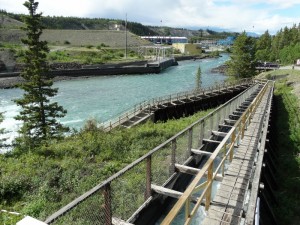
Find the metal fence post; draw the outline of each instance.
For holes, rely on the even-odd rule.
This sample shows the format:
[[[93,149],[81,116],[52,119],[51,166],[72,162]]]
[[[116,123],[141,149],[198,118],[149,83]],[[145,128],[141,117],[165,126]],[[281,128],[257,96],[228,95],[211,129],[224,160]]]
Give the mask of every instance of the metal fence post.
[[[112,218],[111,201],[111,190],[110,183],[109,183],[105,186],[104,191],[103,195],[104,193],[105,212],[105,225],[111,225],[112,223]]]
[[[204,131],[205,125],[204,126],[205,120],[202,120],[200,127],[199,142],[198,147],[200,148],[203,142],[204,135]]]
[[[169,170],[170,175],[173,175],[171,174],[175,173],[175,162],[176,158],[174,157],[176,157],[177,141],[175,138],[172,142],[172,146],[171,159],[171,164]]]
[[[144,196],[145,202],[151,195],[151,184],[152,180],[151,167],[151,154],[148,158],[147,156],[146,165],[146,187],[145,198]]]
[[[187,154],[190,155],[191,155],[192,144],[193,140],[193,128],[190,128],[188,131],[188,147],[187,152],[188,150]]]

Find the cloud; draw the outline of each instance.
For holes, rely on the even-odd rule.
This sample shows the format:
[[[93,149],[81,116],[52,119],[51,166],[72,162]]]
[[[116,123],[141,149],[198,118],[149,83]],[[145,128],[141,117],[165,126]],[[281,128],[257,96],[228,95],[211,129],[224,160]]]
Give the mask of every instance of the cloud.
[[[242,1],[238,0],[141,0],[44,0],[38,0],[40,4],[39,9],[45,15],[89,17],[120,19],[125,19],[126,13],[129,21],[139,22],[146,25],[181,27],[219,27],[239,32],[244,30],[248,31],[263,32],[267,30],[275,32],[287,24],[297,23],[300,22],[299,16],[293,17],[287,12],[291,9],[300,9],[300,5],[299,0],[246,0]],[[15,1],[0,0],[0,8],[4,9],[10,12],[27,13],[27,9],[23,6],[24,0],[13,0]]]

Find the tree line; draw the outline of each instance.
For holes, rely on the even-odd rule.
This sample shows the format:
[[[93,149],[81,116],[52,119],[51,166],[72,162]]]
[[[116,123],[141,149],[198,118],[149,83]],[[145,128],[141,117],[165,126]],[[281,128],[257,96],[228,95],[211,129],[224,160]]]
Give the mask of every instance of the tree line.
[[[95,30],[108,30],[112,24],[116,24],[123,25],[123,29],[125,26],[125,20],[114,19],[98,18],[84,18],[74,17],[52,16],[44,16],[41,18],[41,22],[45,29],[61,29],[82,30],[86,29]],[[141,36],[154,35],[158,34],[150,28],[141,24],[141,23],[127,21],[127,29],[131,32],[137,35]],[[8,16],[14,19],[19,21],[23,21],[22,17],[25,15],[21,14],[10,13],[0,9],[0,13]]]
[[[255,67],[258,62],[276,62],[283,65],[294,64],[296,60],[300,58],[300,25],[294,25],[290,28],[286,27],[278,31],[276,35],[271,35],[268,30],[262,35],[258,38],[249,37],[245,32],[238,36],[233,45],[232,50],[231,59],[228,63],[228,68],[227,73],[234,76],[241,77],[250,77],[256,74]]]

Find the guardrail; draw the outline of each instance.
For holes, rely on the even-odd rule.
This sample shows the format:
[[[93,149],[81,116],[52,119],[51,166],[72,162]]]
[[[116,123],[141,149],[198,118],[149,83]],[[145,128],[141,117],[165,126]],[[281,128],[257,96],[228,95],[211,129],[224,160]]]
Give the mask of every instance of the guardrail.
[[[259,84],[256,84],[221,106],[203,118],[199,120],[150,151],[109,178],[82,195],[46,219],[45,222],[49,224],[103,224],[107,225],[116,224],[116,221],[127,221],[128,224],[135,219],[138,214],[153,198],[153,194],[151,190],[151,184],[162,186],[175,175],[175,164],[183,164],[192,157],[191,149],[198,149],[202,144],[202,139],[210,137],[212,130],[216,129],[219,123],[224,119],[253,93],[257,90]],[[211,164],[205,166],[203,171],[209,168],[209,181],[215,176],[211,172]],[[227,135],[227,139],[233,135],[234,129]],[[206,189],[208,190],[212,183],[209,183]],[[242,120],[247,122],[245,115]],[[240,131],[245,127],[239,126]],[[252,105],[251,112],[255,109]],[[219,147],[217,152],[221,152]],[[227,154],[232,154],[232,150]],[[199,173],[203,176],[203,172]]]
[[[220,169],[224,178],[225,162],[228,157],[230,162],[232,161],[234,152],[234,146],[239,143],[241,139],[243,139],[245,130],[249,124],[252,116],[266,91],[268,86],[268,81],[255,98],[247,109],[227,134],[212,154],[208,160],[191,183],[183,194],[176,203],[170,212],[165,218],[161,224],[164,225],[169,225],[175,218],[183,207],[185,207],[185,225],[190,224],[196,213],[205,196],[205,209],[208,210],[211,202],[212,185]],[[202,191],[201,195],[198,198],[197,203],[191,208],[190,200],[193,194],[195,194],[200,191]],[[198,185],[199,181],[204,177],[208,179],[202,183]],[[222,158],[219,164],[216,160],[218,156]],[[217,169],[213,170],[214,163]]]
[[[193,90],[191,91],[181,92],[156,98],[139,103],[121,113],[121,115],[116,118],[101,124],[101,128],[102,126],[105,131],[108,131],[118,126],[142,112],[146,113],[151,115],[153,107],[157,107],[164,104],[170,103],[184,99],[192,98],[196,98],[200,95],[202,95],[218,91],[220,92],[221,90],[233,88],[237,86],[244,85],[248,85],[254,82],[252,79],[242,79],[242,80],[231,82],[225,82],[222,84],[216,84],[215,86],[204,89]]]

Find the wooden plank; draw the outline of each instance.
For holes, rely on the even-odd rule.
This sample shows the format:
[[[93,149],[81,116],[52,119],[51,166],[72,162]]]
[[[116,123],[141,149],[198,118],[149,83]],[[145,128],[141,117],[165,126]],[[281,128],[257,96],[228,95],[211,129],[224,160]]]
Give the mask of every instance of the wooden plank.
[[[233,126],[226,124],[219,124],[219,127],[222,128],[222,127],[227,128],[232,128]]]
[[[237,120],[229,119],[224,119],[224,121],[231,124],[235,124]]]
[[[180,172],[185,173],[192,175],[197,175],[199,173],[200,169],[195,168],[183,165],[177,164],[175,164],[175,168]]]
[[[191,149],[191,152],[198,155],[203,155],[203,154],[207,155],[211,155],[213,153],[209,152],[195,149]]]
[[[183,194],[182,192],[176,191],[171,189],[156,185],[152,184],[151,187],[153,191],[159,194],[170,197],[179,199]],[[196,203],[198,200],[198,198],[193,196],[189,199],[194,203]],[[203,203],[204,205],[204,200]]]
[[[177,199],[181,197],[183,193],[178,191],[173,190],[171,189],[156,185],[152,184],[151,185],[151,189],[155,192],[159,194],[161,194],[169,197],[176,198],[177,198]]]
[[[180,172],[192,175],[196,175],[195,176],[199,173],[201,169],[199,169],[183,165],[179,164],[175,164],[176,169]],[[222,176],[217,174],[218,175],[216,175],[214,180],[218,181],[222,181],[223,179],[223,177]],[[204,174],[207,175],[207,172]]]
[[[208,139],[203,139],[203,142],[210,143],[219,144],[222,142],[220,141]]]
[[[216,136],[224,137],[228,134],[226,132],[214,131],[212,131],[212,134]]]
[[[267,135],[268,126],[264,126],[263,134],[261,138],[261,144],[257,161],[257,165],[255,170],[253,179],[251,192],[249,201],[248,206],[249,204],[248,209],[246,215],[246,224],[248,225],[253,224],[254,220],[254,216],[256,207],[256,203],[259,189],[260,179],[264,154]],[[270,103],[267,110],[266,121],[269,121],[270,113],[271,109],[271,105]],[[273,87],[272,86],[271,91],[272,92],[273,91]],[[269,101],[271,101],[272,97],[271,97]]]
[[[131,223],[129,223],[127,222],[115,217],[112,217],[112,224],[115,225],[135,225]]]

